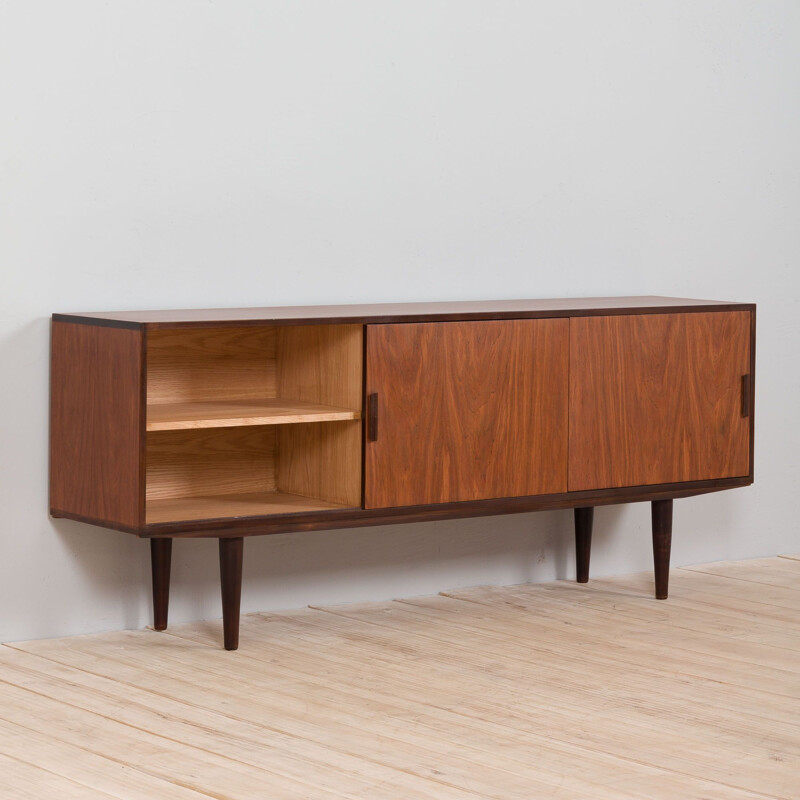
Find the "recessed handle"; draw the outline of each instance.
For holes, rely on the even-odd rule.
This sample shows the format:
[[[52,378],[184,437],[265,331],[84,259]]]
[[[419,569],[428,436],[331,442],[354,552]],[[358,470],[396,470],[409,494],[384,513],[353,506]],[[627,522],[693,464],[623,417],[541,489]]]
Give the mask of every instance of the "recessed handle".
[[[751,375],[747,374],[742,376],[741,381],[741,409],[742,417],[749,417],[750,413],[751,383],[750,376]]]
[[[367,441],[372,442],[377,441],[378,429],[378,393],[369,393],[367,399]]]

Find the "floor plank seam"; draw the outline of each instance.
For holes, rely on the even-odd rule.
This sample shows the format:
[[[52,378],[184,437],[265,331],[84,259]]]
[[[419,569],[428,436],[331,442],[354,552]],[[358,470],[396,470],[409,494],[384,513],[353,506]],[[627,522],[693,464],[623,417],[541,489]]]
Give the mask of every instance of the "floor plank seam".
[[[2,717],[2,707],[0,707],[0,718],[7,722],[58,743],[66,744],[88,753],[93,756],[123,767],[130,771],[137,772],[150,778],[180,787],[196,793],[201,796],[205,796],[221,800],[227,800],[215,794],[206,792],[196,787],[177,781],[165,778],[160,774],[138,767],[133,766],[120,758],[116,758],[99,753],[94,750],[71,741],[65,741],[55,736],[43,732],[35,728]],[[36,764],[31,764],[50,772],[46,768]]]
[[[455,716],[460,716],[473,721],[484,721],[479,717],[454,710],[444,706],[438,706],[434,704],[432,707]],[[642,762],[614,755],[613,758],[621,762],[635,763],[648,768],[663,771],[667,771],[659,765],[648,762]],[[564,745],[594,753],[607,756],[605,752],[599,749],[588,747],[582,744],[577,744],[568,740],[558,740]],[[519,735],[519,729],[514,727],[505,726],[501,726],[497,723],[491,723],[510,734]],[[700,776],[689,773],[674,773],[677,774],[683,774],[695,780],[708,780]],[[469,748],[484,755],[486,751],[476,748]],[[417,724],[419,724],[429,727],[423,720],[417,720]],[[523,767],[526,762],[518,761]],[[436,728],[431,728],[432,732],[436,732]],[[254,661],[259,659],[252,657]]]
[[[149,734],[158,736],[168,741],[172,741],[183,746],[190,747],[201,752],[207,752],[221,758],[226,758],[231,761],[241,764],[248,767],[253,767],[249,762],[243,762],[229,757],[212,750],[206,750],[196,745],[189,745],[175,738],[158,734],[154,734],[148,729],[117,720],[111,717],[87,710],[69,703],[64,703],[73,708],[95,714],[111,721],[123,724],[133,729]],[[427,780],[434,783],[451,788],[458,789],[455,785],[436,777],[428,777],[406,770],[400,770],[395,767],[389,766],[382,762],[364,758],[363,755],[340,750],[340,752],[353,758],[362,760],[384,768],[392,772],[402,772],[421,780]],[[267,725],[260,726],[266,731],[268,731],[297,740],[314,741],[312,740],[303,738],[285,730]],[[192,704],[182,701],[176,701],[199,710],[208,711],[205,706]],[[241,718],[233,716],[227,716],[227,719],[233,722],[243,722]],[[170,699],[168,695],[161,695],[146,689],[141,689],[141,691],[147,691],[157,697],[164,697]],[[29,691],[34,694],[47,698],[47,696],[22,687],[15,687],[25,691]],[[104,677],[102,674],[81,670],[95,677]],[[106,757],[90,750],[86,750],[100,757]],[[320,788],[312,784],[306,784],[313,789]],[[46,659],[60,665],[61,662],[51,659]],[[182,638],[175,634],[171,634],[174,638],[178,639]],[[119,682],[123,686],[128,685],[127,682]],[[11,682],[0,679],[0,682],[7,683]],[[215,711],[214,713],[222,716],[226,716]],[[2,716],[2,710],[0,710],[0,719]],[[403,744],[399,739],[397,744]],[[246,656],[243,653],[236,655]],[[247,656],[251,660],[257,660]],[[167,631],[158,633],[167,633]],[[19,652],[28,652],[23,650]],[[501,797],[496,800],[502,800]],[[323,762],[316,762],[320,764]],[[156,775],[153,777],[160,777]]]
[[[731,575],[724,575],[695,567],[679,568],[689,572],[711,575],[715,577],[724,578],[729,580],[740,581],[746,583],[768,586],[774,589],[783,589],[790,592],[795,592],[800,591],[800,580],[797,587],[784,585],[780,583],[773,583],[769,581]]]
[[[316,610],[325,611],[337,616],[342,616],[346,619],[353,619],[342,614],[338,614],[333,610],[322,608],[318,608]],[[634,763],[646,764],[652,767],[658,767],[658,765],[653,763],[652,761],[644,762],[633,759],[628,759],[634,761]],[[464,711],[456,712],[473,719],[480,719],[480,717],[475,716]],[[367,624],[379,627],[384,627],[380,623],[364,620],[360,620]],[[704,776],[686,772],[680,774],[682,774],[696,778],[701,778]],[[446,707],[433,705],[433,706],[442,710],[452,711],[453,710]],[[417,636],[427,636],[435,639],[436,637],[423,633],[418,633]],[[583,745],[585,750],[593,750],[593,748]],[[508,726],[508,730],[512,731],[517,729]],[[748,787],[734,787],[743,789]],[[559,740],[565,742],[570,740]],[[594,750],[596,752],[600,751]]]
[[[110,800],[120,800],[120,795],[113,795],[84,783],[79,782],[52,770],[47,767],[30,760],[24,759],[9,753],[3,753],[4,757],[25,765],[33,767],[74,785],[74,786],[91,791],[95,796],[108,798]]]
[[[679,671],[669,673],[704,680],[709,680],[721,685],[739,689],[751,688],[740,683],[734,683],[729,679],[711,678],[687,667]],[[627,649],[617,654],[606,654],[606,658],[620,664],[621,667],[628,667],[631,657],[638,654]],[[789,694],[760,687],[750,690],[778,698],[787,699],[795,699],[796,693]],[[756,667],[755,663],[727,657],[723,659],[733,665]],[[690,654],[694,654],[693,650],[677,645],[672,649]],[[784,672],[787,680],[797,674],[786,670],[779,670],[775,668],[777,672]],[[398,602],[411,607],[415,607],[413,601],[398,600]],[[573,653],[576,648],[568,648]],[[458,614],[457,610],[449,613]],[[450,598],[456,600],[461,598]]]
[[[555,739],[559,744],[597,755],[601,755],[622,764],[629,763],[648,769],[668,774],[680,775],[690,779],[744,792],[751,792],[755,796],[768,798],[775,800],[773,796],[764,795],[747,787],[723,783],[694,773],[667,768],[655,763],[617,754],[610,754],[598,747],[593,747],[584,743],[578,744],[567,738]],[[446,706],[431,704],[431,708],[473,721],[486,723],[482,717],[462,711],[457,711]],[[508,734],[519,735],[519,728],[492,723],[492,726],[497,726]],[[424,720],[418,719],[415,724],[428,728],[433,734],[438,734],[438,728],[430,727]],[[485,750],[472,746],[461,747],[483,755],[487,754]],[[523,773],[516,773],[503,767],[495,767],[495,769],[522,777]],[[524,767],[528,765],[524,761],[517,759],[513,756],[507,756]],[[529,736],[540,737],[532,732],[526,731]],[[382,766],[383,762],[372,762]],[[404,744],[402,740],[397,740],[400,745]],[[419,777],[415,772],[408,773]],[[788,797],[784,800],[794,800]],[[454,784],[444,784],[450,786]]]
[[[674,569],[672,603],[652,599],[652,575],[615,576],[580,585],[568,581],[448,590],[434,596],[243,615],[242,648],[235,654],[221,650],[221,621],[183,624],[166,631],[126,631],[36,642],[5,643],[0,651],[0,760],[9,772],[9,798],[28,797],[28,784],[39,787],[37,798],[62,791],[69,799],[142,800],[164,796],[176,800],[250,800],[261,793],[272,800],[360,798],[364,800],[528,800],[532,797],[608,800],[795,800],[800,760],[800,591],[800,554]]]
[[[471,720],[480,719],[454,710],[443,706],[431,705],[432,708],[457,716],[461,716]],[[520,777],[525,777],[524,773],[515,772],[509,769],[502,767],[496,766],[492,768]],[[486,755],[486,751],[482,749],[472,746],[462,745],[463,750],[468,749],[475,753],[482,755]],[[434,733],[438,733],[437,729],[429,726],[422,720],[417,720],[416,723],[430,729]],[[261,661],[257,657],[246,653],[241,653],[241,655],[255,662]],[[386,766],[384,762],[366,758],[364,759],[379,766]],[[404,744],[403,740],[397,739],[390,734],[384,734],[387,738],[394,739],[400,745]],[[507,731],[512,731],[515,733],[520,733],[516,728],[507,728],[504,726],[497,726]],[[510,757],[508,757],[517,762],[521,767],[527,766],[526,762]],[[591,752],[595,752],[579,745],[571,744],[571,746]],[[271,730],[275,730],[286,735],[286,732],[279,729],[267,728]],[[623,763],[627,759],[622,759],[616,756],[612,757]],[[450,784],[441,781],[436,781],[455,788],[454,784]],[[416,772],[407,772],[407,774],[420,777]],[[348,751],[339,751],[352,755],[356,755]],[[179,634],[172,634],[179,638]],[[357,695],[352,696],[357,698]]]
[[[252,763],[231,757],[209,749],[193,744],[188,744],[176,738],[162,734],[156,733],[149,729],[116,719],[101,713],[87,709],[65,701],[62,701],[64,705],[68,706],[82,712],[95,715],[114,723],[123,725],[139,732],[195,750],[201,753],[206,753],[229,761],[251,769],[256,769],[269,775],[278,775],[288,780],[297,780],[296,778],[271,771],[262,767],[256,767]],[[21,691],[26,691],[48,700],[53,700],[49,696],[24,687],[21,687],[0,678],[0,682],[14,687]],[[99,757],[114,761],[116,760],[85,747],[78,745],[74,745]],[[133,768],[162,780],[167,780],[157,773],[152,773],[133,767]],[[193,786],[189,786],[175,781],[171,781],[175,784],[194,791],[199,791]],[[310,783],[304,784],[310,789],[321,789],[318,785]],[[2,718],[2,709],[0,706],[0,718]],[[205,707],[199,706],[197,707],[206,711]],[[217,795],[208,795],[212,797],[217,797]],[[340,795],[344,798],[348,795]],[[120,761],[118,763],[125,763]]]

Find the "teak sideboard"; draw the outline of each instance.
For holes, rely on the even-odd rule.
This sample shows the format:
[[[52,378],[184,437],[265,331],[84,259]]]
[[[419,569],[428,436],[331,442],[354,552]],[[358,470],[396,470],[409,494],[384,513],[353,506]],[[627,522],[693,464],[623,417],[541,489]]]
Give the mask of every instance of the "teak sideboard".
[[[567,508],[574,508],[578,582],[588,580],[593,509],[596,505],[651,501],[656,598],[667,598],[673,499],[746,485],[753,482],[755,304],[654,297],[54,314],[52,323],[50,513],[151,539],[155,629],[166,629],[172,538],[218,537],[226,649],[237,648],[244,536]]]

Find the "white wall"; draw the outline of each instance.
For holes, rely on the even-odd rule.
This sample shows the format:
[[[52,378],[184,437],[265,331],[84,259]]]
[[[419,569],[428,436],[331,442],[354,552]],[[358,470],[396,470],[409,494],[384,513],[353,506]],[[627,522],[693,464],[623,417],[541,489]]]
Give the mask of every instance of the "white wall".
[[[798,524],[800,172],[800,3],[775,1],[521,2],[451,0],[306,2],[159,0],[0,0],[0,410],[0,640],[13,640],[146,625],[150,617],[148,544],[133,537],[47,517],[48,316],[55,311],[632,294],[663,294],[758,302],[756,486],[677,502],[673,564],[800,551]],[[244,611],[423,594],[461,585],[548,580],[573,575],[570,511],[247,540]],[[595,576],[650,568],[649,509],[639,505],[598,509],[593,560]],[[220,616],[215,541],[185,541],[175,545],[171,621]]]

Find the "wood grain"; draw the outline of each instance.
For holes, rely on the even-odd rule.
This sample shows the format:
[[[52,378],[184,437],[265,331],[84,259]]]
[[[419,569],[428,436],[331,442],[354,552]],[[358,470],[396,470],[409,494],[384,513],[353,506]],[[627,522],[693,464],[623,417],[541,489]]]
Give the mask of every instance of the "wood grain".
[[[359,325],[282,326],[279,331],[277,381],[279,397],[296,401],[325,404],[351,410],[351,419],[360,419],[362,403],[363,349],[364,329]],[[341,506],[361,506],[362,439],[360,422],[320,422],[311,424],[281,426],[278,431],[278,461],[277,486],[280,491],[312,497]]]
[[[245,615],[241,619],[241,650],[234,656],[221,650],[222,625],[219,619],[172,626],[168,635],[142,630],[45,640],[0,647],[0,753],[124,800],[224,797],[231,800],[359,797],[368,800],[530,800],[537,797],[579,800],[796,800],[800,733],[798,636],[800,592],[768,580],[772,559],[755,569],[755,583],[744,565],[729,578],[682,569],[673,570],[671,600],[657,604],[651,597],[652,573],[593,580],[589,588],[566,581],[534,585],[479,587],[399,601]],[[4,772],[8,797],[60,797],[58,786],[40,785],[26,773]],[[706,565],[715,572],[726,573],[725,565]]]
[[[570,412],[569,491],[745,476],[749,474],[750,421],[741,415],[741,377],[750,371],[750,312],[726,312],[580,318],[570,319]]]
[[[327,511],[360,504],[360,464],[351,464],[348,459],[359,453],[360,421],[294,425],[187,430],[149,433],[147,439],[147,525],[208,520]]]
[[[345,408],[361,411],[362,401],[363,325],[325,325],[321,324],[306,326],[286,326],[278,328],[277,353],[277,395],[284,400],[299,401]]]
[[[517,320],[368,326],[367,333],[367,393],[378,393],[380,423],[377,440],[365,446],[365,504],[367,508],[473,500],[566,491],[567,448],[568,320]]]
[[[148,443],[147,522],[154,523],[232,516],[290,513],[361,505],[361,414],[363,338],[362,326],[314,325],[310,326],[230,328],[154,331],[148,335]],[[254,432],[225,432],[220,429],[253,426]],[[264,496],[279,489],[288,500]],[[294,495],[308,496],[320,502],[294,501]],[[225,502],[212,499],[224,494]]]
[[[154,432],[147,435],[147,493],[148,521],[151,521],[152,501],[157,499],[259,492],[275,490],[275,449],[276,435],[274,426],[229,428],[199,430]]]
[[[359,421],[349,422],[328,422],[280,426],[277,430],[277,450],[278,454],[276,484],[279,490],[293,494],[304,495],[341,506],[355,507],[361,505],[361,483],[362,427]]]
[[[480,319],[508,319],[600,314],[661,313],[672,311],[695,310],[753,309],[755,305],[722,301],[654,296],[619,297],[510,299],[448,302],[398,303],[370,304],[162,310],[55,314],[54,319],[83,322],[97,325],[146,326],[149,330],[175,326],[243,325],[248,326],[278,322],[286,324],[306,324],[310,322],[368,324],[413,321],[434,321]]]
[[[324,501],[320,499],[274,490],[251,492],[239,492],[227,494],[196,495],[187,497],[167,497],[150,500],[147,506],[147,524],[156,524],[177,521],[183,522],[197,520],[223,520],[227,526],[238,518],[251,518],[266,515],[288,515],[314,511],[328,512],[345,507],[341,504]]]
[[[141,536],[207,537],[263,535],[362,527],[502,515],[560,509],[571,509],[581,506],[596,506],[688,497],[748,486],[753,481],[748,477],[696,482],[637,486],[620,488],[459,502],[371,509],[353,508],[305,513],[281,517],[240,518],[229,520],[199,520],[150,525],[139,532]]]
[[[277,330],[270,325],[248,328],[228,327],[158,330],[147,332],[147,404],[223,401],[258,400],[276,397],[276,362]]]
[[[249,535],[485,515],[688,496],[752,483],[754,346],[750,345],[750,409],[749,466],[730,477],[688,479],[668,474],[650,484],[601,483],[594,488],[509,497],[505,496],[368,509],[353,508],[360,447],[359,421],[329,423],[347,426],[347,446],[323,444],[315,461],[299,454],[315,450],[313,427],[304,433],[283,433],[289,419],[299,421],[297,401],[329,405],[331,390],[345,396],[342,414],[361,414],[361,321],[385,320],[469,320],[515,316],[527,318],[576,316],[573,326],[611,315],[623,325],[626,319],[664,319],[664,310],[691,311],[694,318],[731,319],[731,308],[751,319],[750,335],[754,335],[755,310],[752,305],[653,297],[429,304],[388,304],[377,306],[308,307],[305,320],[295,317],[302,308],[216,310],[204,325],[202,312],[146,312],[138,322],[130,314],[54,315],[54,383],[51,475],[69,483],[69,490],[60,492],[54,479],[52,497],[68,498],[61,509],[51,502],[52,514],[146,535]],[[55,417],[82,392],[92,393],[97,406],[84,411],[83,425],[98,433],[94,415],[104,413],[109,404],[98,402],[99,393],[85,384],[96,355],[83,356],[81,376],[71,375],[71,354],[66,363],[55,332],[59,328],[83,331],[100,349],[116,348],[104,342],[131,342],[141,369],[145,349],[139,336],[152,345],[149,363],[151,422],[158,426],[158,418],[187,425],[216,424],[210,408],[226,402],[247,405],[240,416],[219,416],[225,425],[274,422],[271,444],[243,445],[243,455],[223,439],[207,441],[201,428],[197,438],[158,440],[163,433],[191,434],[191,430],[152,431],[148,476],[145,482],[144,380],[139,376],[138,456],[122,468],[102,469],[107,486],[98,490],[112,503],[124,502],[131,486],[118,489],[137,461],[138,514],[107,514],[94,497],[87,503],[79,498],[81,484],[93,496],[86,470],[73,470],[56,443],[77,433],[72,420],[66,426]],[[151,502],[277,491],[281,474],[289,490],[312,494],[334,509],[316,510],[312,506],[280,519],[237,515],[225,527],[217,517],[193,516],[181,527],[181,519],[168,515],[145,527],[145,483]],[[247,416],[251,405],[263,402],[287,407],[276,417]],[[685,403],[701,407],[714,402],[716,387],[697,392]],[[131,448],[115,446],[108,458],[125,460]],[[168,405],[181,402],[205,404],[181,411]],[[121,387],[114,378],[107,383],[107,398]],[[103,381],[115,368],[101,358]],[[435,459],[425,467],[435,473],[441,470]],[[207,449],[219,451],[205,465]],[[281,398],[280,392],[296,394],[298,400]],[[464,444],[463,430],[451,433]],[[253,311],[263,312],[257,321],[250,319]],[[272,476],[265,485],[260,476],[265,472]],[[486,474],[481,479],[490,484],[494,476]],[[690,443],[704,440],[693,433]],[[604,457],[599,446],[593,453]]]
[[[144,490],[142,478],[143,406],[143,345],[141,333],[133,330],[113,329],[53,321],[51,353],[50,466],[50,507],[54,516],[69,514],[130,528],[143,524]]]
[[[147,415],[147,430],[152,431],[266,425],[276,425],[360,419],[361,413],[357,410],[296,400],[290,401],[278,399],[270,400],[175,403],[165,403],[148,406]]]

